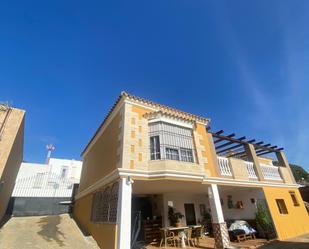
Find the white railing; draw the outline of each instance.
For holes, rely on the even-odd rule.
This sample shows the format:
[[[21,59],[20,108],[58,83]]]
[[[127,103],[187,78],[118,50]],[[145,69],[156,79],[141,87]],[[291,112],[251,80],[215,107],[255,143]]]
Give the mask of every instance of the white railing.
[[[12,195],[14,197],[71,197],[73,189],[74,181],[69,179],[65,179],[58,175],[53,173],[45,172],[43,173],[39,173],[29,177],[22,178],[16,181],[14,189]]]
[[[248,177],[252,179],[256,179],[258,178],[254,169],[253,162],[245,161],[245,165],[247,170],[248,176]]]
[[[262,164],[260,164],[262,173],[263,173],[264,179],[271,180],[282,180],[282,179],[279,172],[279,167],[273,166]]]
[[[222,157],[218,157],[218,161],[221,175],[226,176],[232,176],[232,171],[231,173],[230,165],[228,159],[229,158]]]

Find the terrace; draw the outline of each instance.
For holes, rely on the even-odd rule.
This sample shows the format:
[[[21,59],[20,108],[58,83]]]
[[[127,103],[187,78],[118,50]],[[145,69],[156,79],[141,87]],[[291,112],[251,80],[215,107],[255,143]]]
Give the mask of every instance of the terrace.
[[[247,141],[245,136],[236,138],[234,133],[225,135],[223,130],[211,133],[214,139],[215,150],[217,154],[219,171],[218,173],[221,177],[239,180],[262,181],[280,183],[293,183],[295,182],[286,158],[283,152],[283,148],[278,148],[278,146],[273,146],[269,143],[265,143],[262,141],[256,142],[255,138]],[[274,157],[264,157],[268,154],[276,155]],[[277,161],[279,165],[273,165],[273,161]]]

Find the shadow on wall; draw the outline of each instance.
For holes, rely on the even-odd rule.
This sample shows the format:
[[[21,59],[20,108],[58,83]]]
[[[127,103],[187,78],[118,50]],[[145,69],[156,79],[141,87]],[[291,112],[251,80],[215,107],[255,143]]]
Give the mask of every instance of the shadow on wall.
[[[56,215],[52,216],[42,217],[38,223],[41,229],[38,233],[43,239],[49,242],[54,241],[61,247],[65,246],[65,245],[62,239],[66,238],[65,237],[64,234],[60,231],[58,225],[60,224],[61,218],[60,216]]]

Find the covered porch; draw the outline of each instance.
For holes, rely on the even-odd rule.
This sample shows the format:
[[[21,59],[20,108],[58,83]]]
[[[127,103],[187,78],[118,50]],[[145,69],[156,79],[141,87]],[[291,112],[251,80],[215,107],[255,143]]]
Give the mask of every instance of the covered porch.
[[[268,241],[265,239],[258,238],[254,240],[248,240],[239,242],[230,242],[230,247],[234,248],[243,249],[248,249],[257,248],[261,247],[270,243],[272,241]],[[200,240],[200,242],[199,246],[188,246],[185,248],[190,249],[195,249],[199,248],[204,249],[214,249],[215,247],[215,243],[214,238],[213,238],[209,236],[205,236],[204,238]],[[155,249],[159,248],[158,245],[153,244],[149,244],[140,248],[151,249]],[[182,247],[178,247],[168,246],[165,248],[170,249],[180,248]]]
[[[162,228],[169,229],[176,226],[170,222],[169,212],[170,208],[184,216],[180,220],[179,226],[185,230],[191,229],[192,231],[197,227],[203,226],[203,232],[198,244],[196,242],[194,248],[225,248],[232,245],[241,248],[247,248],[251,246],[259,246],[268,242],[264,239],[257,238],[253,239],[243,240],[239,242],[230,242],[228,228],[236,220],[245,220],[251,225],[256,226],[255,221],[255,214],[257,203],[265,203],[262,188],[228,186],[212,184],[204,184],[199,181],[193,182],[168,179],[161,179],[159,180],[136,180],[132,183],[131,230],[131,244],[132,248],[157,248],[166,246],[160,243],[162,238]],[[173,248],[192,248],[186,239],[183,245],[179,240]],[[167,247],[173,245],[169,242]],[[175,231],[173,235],[179,235]],[[178,240],[182,239],[176,236]]]

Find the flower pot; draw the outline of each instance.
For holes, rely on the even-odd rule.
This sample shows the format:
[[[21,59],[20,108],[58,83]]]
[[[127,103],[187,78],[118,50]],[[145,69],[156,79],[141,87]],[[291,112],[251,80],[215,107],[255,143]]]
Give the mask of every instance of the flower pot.
[[[180,227],[182,225],[180,224],[182,223],[179,222],[175,223],[175,225],[176,227]]]

